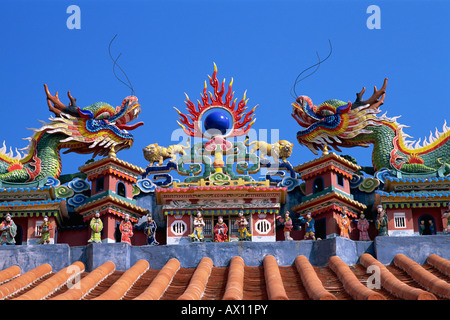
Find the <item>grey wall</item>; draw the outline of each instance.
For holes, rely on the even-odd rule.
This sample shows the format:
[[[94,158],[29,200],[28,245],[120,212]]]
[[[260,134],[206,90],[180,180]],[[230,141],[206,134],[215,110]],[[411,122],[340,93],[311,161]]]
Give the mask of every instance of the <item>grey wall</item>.
[[[13,265],[17,265],[21,268],[22,272],[26,272],[42,264],[47,263],[51,265],[53,271],[58,271],[64,268],[70,264],[70,247],[66,244],[50,244],[48,245],[34,245],[0,246],[0,270],[2,270]]]
[[[393,236],[375,237],[375,250],[377,259],[384,264],[391,264],[396,254],[401,253],[420,264],[425,264],[428,256],[434,253],[450,261],[450,235],[424,235],[422,236],[392,237]]]

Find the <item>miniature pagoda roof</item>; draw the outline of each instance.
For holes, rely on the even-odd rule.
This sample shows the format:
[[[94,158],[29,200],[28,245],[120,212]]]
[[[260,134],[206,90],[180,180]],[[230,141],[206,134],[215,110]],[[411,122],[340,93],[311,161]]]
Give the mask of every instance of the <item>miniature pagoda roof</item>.
[[[137,216],[147,214],[148,210],[136,205],[129,200],[121,199],[117,196],[110,194],[105,195],[107,196],[100,197],[90,201],[86,203],[75,208],[76,212],[81,213],[87,212],[95,208],[99,208],[104,205],[109,203],[111,208],[113,205],[117,210],[110,208],[107,211],[116,215],[122,216],[124,215],[121,211],[122,208]],[[85,220],[95,213],[92,210],[91,214],[83,216]],[[136,221],[138,220],[134,218]],[[132,217],[129,218],[132,219]]]
[[[332,210],[341,211],[343,206],[347,206],[349,210],[353,208],[353,210],[357,212],[361,212],[367,208],[366,205],[354,200],[340,192],[335,190],[331,191],[333,192],[328,192],[305,201],[291,208],[293,211],[300,212],[300,215],[310,211],[313,216],[326,211]],[[350,216],[356,216],[355,212],[350,211]]]
[[[327,153],[326,152],[318,158],[294,167],[294,170],[299,173],[303,180],[322,173],[331,170],[346,176],[350,179],[353,174],[361,169],[361,167],[350,161],[334,153],[335,152]]]

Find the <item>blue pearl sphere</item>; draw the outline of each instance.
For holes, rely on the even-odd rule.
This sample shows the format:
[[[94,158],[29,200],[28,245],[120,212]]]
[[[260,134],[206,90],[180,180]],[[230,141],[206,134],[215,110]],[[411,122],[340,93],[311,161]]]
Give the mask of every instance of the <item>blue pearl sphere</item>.
[[[230,127],[230,120],[228,116],[223,112],[218,111],[214,111],[207,115],[205,119],[204,124],[206,131],[216,131],[216,130],[220,131],[222,135],[225,135],[227,131]]]

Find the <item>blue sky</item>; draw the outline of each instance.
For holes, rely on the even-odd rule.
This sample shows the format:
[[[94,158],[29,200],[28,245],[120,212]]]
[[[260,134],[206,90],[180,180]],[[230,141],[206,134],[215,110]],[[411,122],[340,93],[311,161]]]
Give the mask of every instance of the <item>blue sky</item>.
[[[235,97],[241,98],[246,89],[249,108],[257,104],[255,129],[279,129],[280,138],[294,142],[294,152],[290,160],[294,166],[316,157],[306,148],[299,145],[295,136],[300,127],[290,115],[293,100],[289,91],[299,72],[317,62],[316,51],[324,58],[329,52],[328,38],[333,44],[333,53],[314,75],[299,84],[296,93],[308,95],[316,105],[330,98],[354,101],[355,95],[364,85],[367,89],[365,97],[369,97],[374,85],[380,87],[385,77],[389,78],[385,103],[381,108],[390,116],[402,116],[398,121],[411,127],[404,130],[416,139],[425,137],[437,127],[441,130],[445,118],[450,123],[447,88],[450,81],[450,64],[448,57],[450,46],[449,1],[196,1],[63,1],[42,1],[2,0],[0,4],[0,23],[1,37],[0,64],[2,124],[0,128],[0,137],[9,146],[22,148],[28,144],[21,139],[32,135],[26,128],[40,127],[38,119],[45,120],[50,116],[42,84],[47,83],[52,93],[58,90],[62,101],[68,103],[66,92],[70,90],[81,108],[101,100],[117,107],[131,91],[114,77],[108,51],[109,41],[118,33],[111,50],[114,55],[122,53],[119,63],[129,76],[142,108],[139,118],[145,125],[134,130],[135,141],[133,147],[118,154],[120,158],[142,167],[148,165],[142,154],[142,147],[155,142],[165,146],[175,143],[171,138],[172,132],[178,128],[175,107],[184,111],[185,91],[193,101],[200,97],[204,82],[213,71],[213,61],[218,65],[218,80],[234,78]],[[74,173],[91,156],[70,154],[63,156],[63,173]],[[372,148],[344,149],[342,153],[355,157],[360,165],[371,165]],[[69,15],[66,10],[69,5],[77,5],[81,10],[81,29],[68,30],[66,24]],[[370,15],[366,12],[368,5],[378,5],[381,11],[381,29],[367,29],[366,22]]]

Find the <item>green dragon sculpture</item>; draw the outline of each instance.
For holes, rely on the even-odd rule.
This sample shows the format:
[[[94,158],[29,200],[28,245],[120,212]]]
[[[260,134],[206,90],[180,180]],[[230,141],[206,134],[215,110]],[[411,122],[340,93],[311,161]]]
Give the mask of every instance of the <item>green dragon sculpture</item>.
[[[375,171],[386,168],[404,175],[433,175],[444,176],[450,174],[450,128],[444,123],[443,132],[436,131],[435,135],[430,134],[429,141],[419,142],[405,140],[411,137],[404,133],[402,129],[407,126],[397,123],[397,117],[377,116],[382,111],[378,108],[383,104],[386,92],[387,79],[385,79],[383,85],[378,91],[375,86],[373,95],[367,100],[363,100],[364,88],[357,95],[357,100],[353,103],[332,99],[324,102],[317,107],[308,96],[299,96],[293,104],[292,116],[303,129],[297,132],[297,138],[299,143],[306,146],[315,154],[326,145],[330,146],[339,152],[341,147],[354,147],[358,146],[367,147],[373,143],[372,163]]]
[[[130,126],[126,124],[135,119],[141,111],[138,99],[134,96],[125,97],[120,107],[115,108],[106,103],[98,102],[84,108],[76,107],[76,99],[71,96],[70,91],[67,93],[71,103],[67,106],[58,99],[58,93],[51,95],[46,84],[44,86],[49,110],[54,113],[54,117],[49,118],[50,123],[42,122],[43,126],[38,129],[32,129],[34,133],[27,148],[21,149],[26,154],[22,155],[16,150],[17,155],[13,156],[12,150],[7,155],[5,145],[0,150],[0,185],[23,184],[46,181],[49,177],[57,179],[61,172],[61,167],[60,149],[68,149],[63,153],[74,152],[84,154],[90,154],[103,156],[109,153],[112,149],[116,152],[129,147],[133,144],[133,135],[127,130],[132,130],[143,124],[143,121]]]

